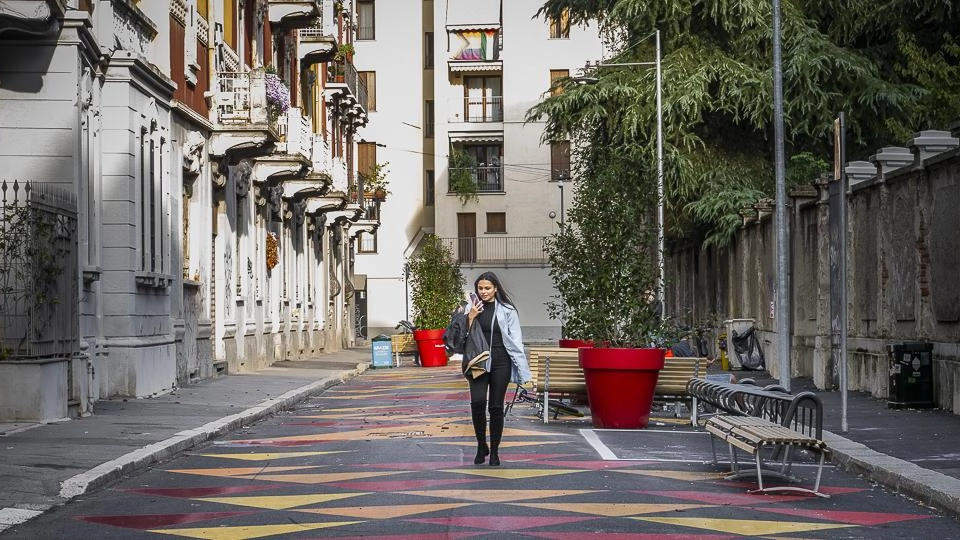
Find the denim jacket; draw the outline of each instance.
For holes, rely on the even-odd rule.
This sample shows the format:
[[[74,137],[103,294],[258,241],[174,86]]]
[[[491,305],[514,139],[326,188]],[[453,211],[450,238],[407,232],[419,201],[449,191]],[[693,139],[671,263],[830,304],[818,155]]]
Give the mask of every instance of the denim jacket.
[[[511,381],[520,385],[533,379],[524,349],[518,312],[515,307],[495,302],[495,317],[500,328],[504,344],[512,363]]]

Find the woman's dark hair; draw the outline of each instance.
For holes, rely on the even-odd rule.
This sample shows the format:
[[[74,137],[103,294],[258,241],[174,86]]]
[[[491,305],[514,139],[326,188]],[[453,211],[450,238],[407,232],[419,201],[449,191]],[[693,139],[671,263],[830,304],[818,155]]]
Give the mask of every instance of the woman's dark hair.
[[[516,310],[517,309],[512,300],[509,294],[496,274],[492,272],[488,271],[479,275],[474,282],[474,290],[479,293],[477,289],[479,281],[483,280],[491,282],[496,289],[495,297],[498,302],[512,307]]]

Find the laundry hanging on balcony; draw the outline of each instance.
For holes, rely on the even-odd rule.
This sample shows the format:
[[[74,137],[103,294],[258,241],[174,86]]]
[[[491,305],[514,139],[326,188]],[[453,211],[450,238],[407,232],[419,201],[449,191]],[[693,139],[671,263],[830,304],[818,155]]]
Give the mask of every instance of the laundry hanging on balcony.
[[[451,38],[453,42],[452,53],[452,60],[471,61],[489,61],[498,59],[498,30],[464,30],[451,32]]]

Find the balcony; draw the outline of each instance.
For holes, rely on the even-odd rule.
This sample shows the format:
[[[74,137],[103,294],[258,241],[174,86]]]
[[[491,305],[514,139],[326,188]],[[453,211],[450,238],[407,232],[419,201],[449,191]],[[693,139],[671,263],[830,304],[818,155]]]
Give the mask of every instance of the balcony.
[[[211,103],[211,119],[217,127],[211,137],[211,154],[222,155],[232,151],[246,151],[255,155],[263,155],[272,151],[272,144],[279,140],[279,126],[277,121],[269,118],[267,104],[265,74],[263,70],[254,70],[249,72],[227,71],[217,72],[217,80],[213,91],[208,93]]]
[[[349,94],[349,98],[362,107],[366,106],[367,100],[367,90],[365,82],[360,78],[358,72],[352,62],[344,60],[336,60],[329,63],[326,85],[327,92],[337,92]],[[367,112],[362,110],[364,114]]]
[[[61,2],[49,2],[45,0],[22,0],[18,2],[13,2],[11,6],[0,5],[0,27],[9,32],[32,36],[47,36],[56,34],[60,28],[59,20],[64,14],[65,10]],[[51,10],[52,5],[57,11]]]
[[[312,163],[313,136],[311,132],[309,118],[302,115],[301,109],[292,107],[278,117],[279,140],[274,146],[273,152],[268,155],[255,157],[254,162],[254,170],[253,179],[257,182],[286,181],[303,179],[307,174]]]
[[[482,164],[476,167],[460,168],[451,168],[449,173],[454,174],[461,171],[468,171],[472,179],[476,184],[478,193],[495,193],[504,191],[503,176],[503,165],[494,165],[490,166]],[[448,185],[448,194],[454,192]]]
[[[299,41],[297,51],[302,64],[306,66],[313,65],[331,60],[336,48],[338,30],[337,26],[338,16],[334,11],[334,0],[322,0],[321,17],[308,26],[298,29],[298,37]]]
[[[452,251],[454,255],[461,264],[471,264],[497,266],[526,265],[546,265],[548,261],[545,246],[546,237],[483,236],[485,237],[446,238],[441,239]]]
[[[321,17],[322,9],[320,0],[268,0],[268,14],[270,23],[275,31],[283,31],[308,27],[312,25]]]

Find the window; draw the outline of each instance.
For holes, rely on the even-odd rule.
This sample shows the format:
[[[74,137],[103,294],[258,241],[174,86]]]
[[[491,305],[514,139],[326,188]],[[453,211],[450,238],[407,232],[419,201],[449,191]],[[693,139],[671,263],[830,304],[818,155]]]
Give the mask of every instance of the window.
[[[506,227],[505,212],[488,212],[486,215],[486,219],[487,223],[486,228],[486,233],[506,233]]]
[[[562,94],[563,90],[559,83],[561,79],[569,78],[569,70],[565,69],[560,70],[550,70],[550,90],[551,96],[556,96]]]
[[[363,179],[372,172],[376,164],[376,143],[374,142],[363,141],[363,142],[358,143],[357,170],[361,179]]]
[[[503,166],[501,157],[503,152],[502,144],[467,144],[462,147],[462,151],[468,156],[475,165],[472,168],[472,175],[477,184],[477,191],[482,192],[504,192]]]
[[[434,100],[425,100],[424,113],[424,138],[434,138]]]
[[[424,202],[425,206],[433,206],[435,203],[435,173],[433,169],[425,171],[425,179]]]
[[[549,26],[550,30],[549,35],[550,39],[569,39],[570,30],[569,17],[569,8],[564,8],[559,19],[555,19],[553,18],[549,19]]]
[[[570,145],[569,141],[555,141],[551,143],[551,180],[558,181],[561,177],[565,180],[570,180]]]
[[[148,126],[141,127],[140,132],[139,166],[138,175],[140,196],[138,225],[140,236],[140,271],[163,273],[166,269],[165,252],[167,248],[164,241],[163,217],[165,209],[163,203],[163,182],[165,166],[164,160],[168,144],[156,122],[150,122]]]
[[[358,232],[358,253],[377,253],[377,232]]]
[[[376,72],[372,71],[360,71],[358,74],[359,79],[366,88],[366,93],[367,99],[364,105],[367,112],[376,111]]]
[[[424,35],[424,69],[434,69],[434,32],[426,32]]]
[[[483,77],[465,77],[464,82],[464,122],[503,122],[502,98],[502,77]]]
[[[374,0],[357,0],[356,5],[357,25],[356,40],[375,40],[375,4]]]

